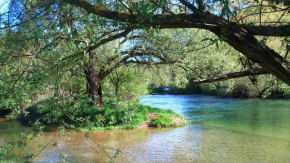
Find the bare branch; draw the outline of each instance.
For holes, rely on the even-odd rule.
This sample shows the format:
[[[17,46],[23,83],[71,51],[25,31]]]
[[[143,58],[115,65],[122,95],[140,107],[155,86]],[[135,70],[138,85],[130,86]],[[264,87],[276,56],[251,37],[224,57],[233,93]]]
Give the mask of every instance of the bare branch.
[[[122,37],[124,37],[130,32],[134,29],[134,26],[130,26],[132,27],[129,27],[124,31],[115,35],[109,37],[101,40],[96,44],[92,46],[91,45],[88,49],[88,52],[92,51],[93,50],[94,50],[102,45],[103,45],[111,41],[118,39]]]
[[[192,84],[197,85],[204,83],[212,83],[214,82],[227,80],[231,79],[244,77],[249,76],[261,75],[266,74],[270,74],[270,72],[266,70],[259,68],[261,69],[257,69],[247,70],[231,73],[215,76],[211,78],[207,79],[194,80],[192,83]]]

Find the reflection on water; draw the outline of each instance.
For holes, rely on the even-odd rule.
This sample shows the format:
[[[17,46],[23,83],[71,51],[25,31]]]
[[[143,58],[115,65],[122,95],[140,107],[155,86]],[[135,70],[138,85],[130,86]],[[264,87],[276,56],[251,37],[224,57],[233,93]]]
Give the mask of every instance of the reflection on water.
[[[153,129],[143,130],[139,129],[116,131],[101,131],[89,133],[89,138],[85,137],[83,133],[69,133],[65,136],[61,136],[53,130],[47,131],[39,137],[29,146],[28,151],[39,151],[34,145],[41,142],[49,143],[54,137],[58,143],[58,147],[45,149],[35,160],[37,162],[59,162],[64,158],[60,156],[61,152],[67,154],[66,160],[70,162],[108,162],[109,158],[103,150],[104,149],[111,157],[117,152],[113,149],[120,149],[122,153],[117,157],[116,162],[225,162],[290,162],[290,100],[270,100],[250,99],[246,100],[228,99],[204,96],[155,95],[153,96],[144,96],[141,100],[142,103],[166,109],[171,109],[183,115],[190,124],[183,127],[171,129]],[[16,138],[21,129],[25,128],[15,121],[9,122],[0,122],[0,143],[7,139]]]

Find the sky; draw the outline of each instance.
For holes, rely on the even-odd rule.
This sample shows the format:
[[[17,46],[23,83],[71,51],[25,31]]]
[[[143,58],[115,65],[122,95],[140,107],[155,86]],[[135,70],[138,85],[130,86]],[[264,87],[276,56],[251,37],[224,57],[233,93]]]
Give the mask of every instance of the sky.
[[[0,0],[0,13],[5,12],[6,8],[7,10],[7,5],[9,4],[10,0]]]
[[[1,20],[4,19],[5,15],[5,13],[3,16],[3,13],[7,12],[7,7],[10,1],[11,0],[0,0],[0,31],[3,26],[1,25],[3,25]]]

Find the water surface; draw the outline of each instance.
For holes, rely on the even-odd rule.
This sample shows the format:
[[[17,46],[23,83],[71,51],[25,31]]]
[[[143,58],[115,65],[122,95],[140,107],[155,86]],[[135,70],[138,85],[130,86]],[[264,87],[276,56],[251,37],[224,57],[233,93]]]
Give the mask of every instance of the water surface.
[[[70,162],[109,162],[108,154],[112,157],[115,153],[115,149],[120,149],[121,153],[116,157],[116,162],[206,162],[271,162],[275,163],[280,162],[290,162],[290,100],[272,100],[250,99],[245,100],[221,98],[196,95],[189,95],[185,96],[177,95],[150,95],[142,97],[141,102],[149,105],[166,109],[171,109],[183,115],[189,123],[188,125],[183,127],[170,129],[153,129],[143,130],[139,129],[129,130],[89,132],[89,138],[85,137],[83,133],[69,133],[65,136],[56,133],[54,129],[49,130],[39,137],[28,147],[28,151],[37,151],[35,144],[42,142],[48,143],[53,139],[57,140],[58,146],[54,148],[47,148],[33,161],[38,162],[59,162],[64,159]],[[9,122],[0,122],[0,143],[5,139],[12,139],[17,137],[17,135],[24,126],[15,121]],[[66,158],[62,157],[60,153],[66,153]]]

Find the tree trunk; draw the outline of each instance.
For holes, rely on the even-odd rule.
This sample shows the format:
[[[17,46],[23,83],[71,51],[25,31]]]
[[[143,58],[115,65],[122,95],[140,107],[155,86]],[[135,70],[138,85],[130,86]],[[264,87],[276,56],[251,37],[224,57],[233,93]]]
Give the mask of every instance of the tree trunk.
[[[89,62],[85,64],[85,70],[84,70],[86,81],[87,95],[92,99],[92,103],[94,103],[97,105],[99,105],[103,103],[102,98],[101,82],[100,82],[101,80],[98,74],[97,69],[97,62],[96,57],[92,54],[90,52]]]
[[[104,104],[103,103],[103,97],[101,84],[101,80],[99,77],[98,86],[98,90],[97,94],[98,92],[98,97],[99,99],[97,103],[95,104],[100,105]]]
[[[118,95],[119,87],[120,86],[116,86],[115,91],[115,96],[117,96]]]

